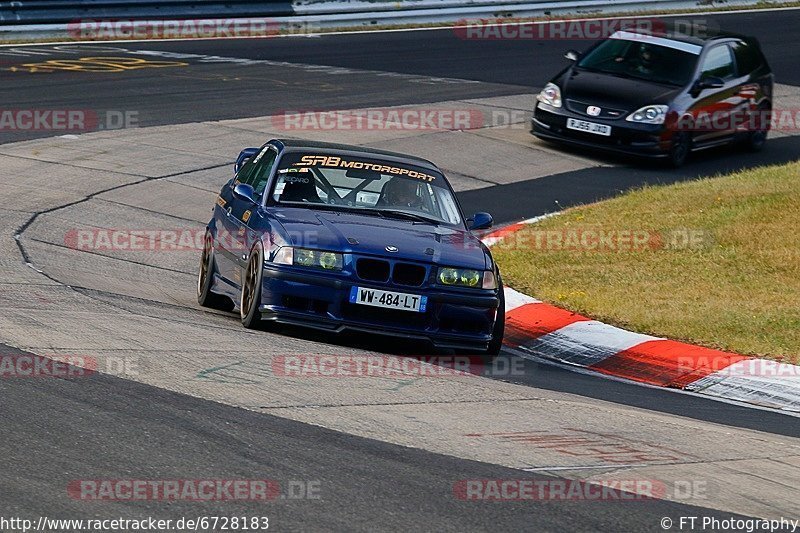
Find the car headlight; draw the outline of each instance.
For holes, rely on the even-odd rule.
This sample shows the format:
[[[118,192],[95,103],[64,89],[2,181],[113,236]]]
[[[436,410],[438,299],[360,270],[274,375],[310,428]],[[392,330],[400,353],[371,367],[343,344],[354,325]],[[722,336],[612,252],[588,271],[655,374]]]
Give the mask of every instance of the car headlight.
[[[559,108],[562,106],[561,95],[559,87],[553,83],[547,83],[540,93],[537,96],[537,100],[553,107]]]
[[[664,123],[669,107],[666,105],[648,105],[637,110],[628,116],[625,121],[650,124],[660,124]]]
[[[314,266],[316,258],[314,252],[310,250],[304,249],[297,249],[293,255],[293,264],[303,266]]]
[[[322,252],[318,254],[318,260],[320,267],[321,267],[327,270],[342,270],[342,266],[343,260],[341,254],[330,252]]]
[[[443,267],[438,270],[437,280],[441,285],[464,287],[479,288],[496,288],[493,272],[489,271],[482,271],[471,269],[464,269],[448,267]]]
[[[298,248],[288,247],[281,247],[275,253],[271,263],[308,267],[321,268],[327,270],[341,271],[343,268],[343,255],[339,253]]]
[[[275,251],[271,262],[277,264],[289,265],[293,265],[293,255],[294,249],[288,246],[284,246],[279,248]]]
[[[495,275],[493,271],[486,271],[483,276],[483,280],[482,287],[484,289],[497,289],[498,287],[497,281]]]

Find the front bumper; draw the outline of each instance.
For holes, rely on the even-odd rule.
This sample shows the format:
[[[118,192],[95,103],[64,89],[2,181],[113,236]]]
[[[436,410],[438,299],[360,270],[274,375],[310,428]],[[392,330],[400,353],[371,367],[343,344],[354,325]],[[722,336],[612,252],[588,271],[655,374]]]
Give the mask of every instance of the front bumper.
[[[300,268],[286,268],[266,266],[264,270],[260,311],[264,320],[313,328],[332,332],[357,331],[407,338],[430,342],[437,348],[485,350],[490,342],[499,303],[498,291],[475,290],[476,294],[421,287],[407,287],[366,282],[345,274],[327,274],[305,271]],[[415,312],[386,309],[349,303],[349,295],[353,286],[425,295],[429,298],[426,312]]]
[[[586,116],[563,108],[556,108],[539,102],[535,108],[531,124],[531,133],[544,140],[567,143],[600,151],[651,158],[662,158],[667,156],[671,145],[671,133],[662,125],[638,124],[626,121],[623,117],[612,120]],[[568,129],[566,121],[570,118],[607,125],[611,127],[611,135],[606,136]]]

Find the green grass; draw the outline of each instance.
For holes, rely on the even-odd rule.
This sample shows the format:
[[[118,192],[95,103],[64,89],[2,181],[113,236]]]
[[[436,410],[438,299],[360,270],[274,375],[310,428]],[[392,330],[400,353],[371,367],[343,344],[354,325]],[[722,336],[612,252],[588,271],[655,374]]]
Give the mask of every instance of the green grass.
[[[760,168],[729,175],[670,185],[641,188],[614,199],[572,209],[524,229],[518,236],[496,246],[494,253],[508,285],[549,302],[624,328],[730,351],[798,363],[800,354],[800,162],[786,165]],[[635,231],[666,237],[654,245],[622,250],[589,250],[581,246],[560,249],[545,238],[551,230],[564,237],[586,230]],[[692,246],[669,246],[670,234],[683,235],[684,228],[695,232],[701,239]]]

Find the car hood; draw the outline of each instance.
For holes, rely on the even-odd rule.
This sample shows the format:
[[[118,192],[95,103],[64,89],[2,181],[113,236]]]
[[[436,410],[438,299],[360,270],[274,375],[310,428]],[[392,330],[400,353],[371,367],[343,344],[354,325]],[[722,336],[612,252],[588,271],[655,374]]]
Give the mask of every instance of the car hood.
[[[595,105],[602,108],[609,108],[623,111],[630,113],[643,106],[650,104],[668,104],[683,88],[675,87],[639,80],[586,71],[575,68],[569,70],[556,82],[561,88],[563,100],[573,100],[586,104]],[[581,108],[580,112],[586,111]]]
[[[481,269],[489,268],[491,261],[488,250],[479,239],[466,230],[445,226],[352,213],[299,208],[277,208],[270,211],[286,232],[285,238],[296,246],[368,255],[383,256],[392,259],[402,259],[451,266]],[[397,247],[397,252],[387,252],[387,246]]]

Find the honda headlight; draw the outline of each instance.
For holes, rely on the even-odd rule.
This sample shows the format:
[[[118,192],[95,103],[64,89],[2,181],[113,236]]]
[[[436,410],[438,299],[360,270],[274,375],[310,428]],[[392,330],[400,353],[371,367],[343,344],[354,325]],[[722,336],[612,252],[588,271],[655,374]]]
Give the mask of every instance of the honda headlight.
[[[628,116],[625,120],[632,122],[650,124],[660,124],[664,123],[668,109],[668,105],[648,105],[637,110]]]
[[[561,94],[559,87],[553,83],[547,83],[537,97],[538,101],[549,105],[558,108],[562,107]]]

